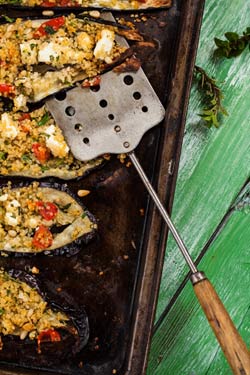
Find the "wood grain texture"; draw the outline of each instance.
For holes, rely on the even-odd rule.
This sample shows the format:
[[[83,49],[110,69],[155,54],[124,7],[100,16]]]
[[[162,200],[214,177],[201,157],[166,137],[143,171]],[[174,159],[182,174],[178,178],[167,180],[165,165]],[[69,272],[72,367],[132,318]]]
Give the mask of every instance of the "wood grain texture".
[[[190,282],[185,287],[176,302],[155,334],[152,341],[151,353],[147,375],[229,375],[231,371],[197,300]],[[201,262],[200,269],[206,270],[207,275],[216,287],[220,297],[248,348],[250,344],[249,278],[250,265],[249,261],[250,251],[249,241],[250,235],[250,215],[243,210],[234,211],[221,233],[213,243]]]
[[[228,117],[223,119],[223,124],[220,129],[208,129],[201,125],[198,114],[201,107],[201,97],[193,87],[191,96],[176,191],[172,218],[183,237],[194,258],[196,258],[224,215],[233,200],[250,174],[250,88],[249,79],[250,73],[249,50],[245,50],[241,56],[235,59],[224,59],[216,62],[212,57],[214,46],[213,38],[217,36],[222,38],[224,33],[229,30],[241,32],[249,26],[250,0],[244,0],[233,1],[230,0],[207,0],[197,59],[197,63],[220,80],[225,95],[224,104],[229,113]],[[185,264],[173,240],[170,235],[168,243],[156,317],[157,320],[172,297],[187,271]]]
[[[245,343],[239,334],[218,295],[209,280],[205,279],[194,285],[194,290],[198,300],[207,318],[210,325],[214,332],[217,339],[232,370],[235,375],[250,375],[250,354]]]

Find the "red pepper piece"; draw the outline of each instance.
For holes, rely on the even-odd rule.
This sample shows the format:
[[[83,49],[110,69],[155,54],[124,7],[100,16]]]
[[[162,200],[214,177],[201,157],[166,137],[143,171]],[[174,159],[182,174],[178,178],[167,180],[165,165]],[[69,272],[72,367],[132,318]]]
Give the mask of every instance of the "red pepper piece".
[[[33,36],[34,38],[38,38],[46,35],[55,33],[60,27],[64,25],[65,21],[65,17],[63,16],[55,18],[54,18],[47,21],[41,24],[38,28],[34,33]]]
[[[49,160],[50,156],[50,151],[46,146],[46,145],[39,143],[34,143],[32,146],[32,151],[34,154],[37,160],[42,164]]]

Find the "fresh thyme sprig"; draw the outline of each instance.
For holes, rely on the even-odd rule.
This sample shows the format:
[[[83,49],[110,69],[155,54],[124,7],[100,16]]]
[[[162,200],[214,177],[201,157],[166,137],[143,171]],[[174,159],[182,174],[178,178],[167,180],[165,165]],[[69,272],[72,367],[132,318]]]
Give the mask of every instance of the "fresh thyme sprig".
[[[241,36],[234,32],[228,32],[224,34],[226,39],[227,40],[223,40],[218,38],[214,38],[215,43],[217,47],[215,51],[215,55],[219,57],[225,57],[230,58],[238,56],[244,51],[247,46],[248,46],[250,50],[250,27],[248,27],[245,32]]]
[[[227,111],[222,105],[222,101],[224,97],[222,92],[215,79],[210,77],[205,70],[198,66],[195,66],[194,71],[194,77],[197,82],[200,89],[204,95],[204,107],[202,111],[203,112],[199,114],[204,121],[205,125],[210,128],[214,125],[217,129],[220,125],[219,118],[221,114],[228,115]]]

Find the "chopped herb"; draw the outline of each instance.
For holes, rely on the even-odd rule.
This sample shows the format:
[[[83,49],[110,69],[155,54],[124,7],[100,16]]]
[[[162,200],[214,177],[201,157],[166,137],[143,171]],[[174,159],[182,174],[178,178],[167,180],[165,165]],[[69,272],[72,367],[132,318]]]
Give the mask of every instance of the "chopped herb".
[[[41,119],[37,124],[38,127],[43,126],[47,123],[50,118],[50,116],[48,112],[46,112]]]
[[[220,125],[219,121],[219,117],[221,114],[228,115],[227,111],[222,105],[222,100],[224,97],[222,92],[215,79],[210,77],[205,71],[205,70],[198,66],[195,66],[194,72],[194,76],[198,84],[198,86],[202,92],[204,96],[204,107],[200,116],[204,121],[206,126],[210,127],[214,126],[218,128]]]
[[[71,203],[69,203],[63,206],[59,206],[58,204],[59,209],[64,212],[68,212],[67,211],[71,205]]]
[[[9,23],[13,23],[15,20],[14,19],[9,17],[6,15],[1,15],[1,17],[2,17]]]
[[[44,29],[46,33],[52,35],[53,33],[54,35],[56,31],[53,29],[54,28],[48,25],[46,25]]]
[[[4,314],[5,310],[2,308],[0,308],[0,315]]]
[[[21,159],[26,162],[28,162],[32,160],[32,158],[30,154],[26,154],[22,155]]]
[[[45,165],[40,165],[41,171],[44,172],[50,169],[48,168],[50,167],[43,166]]]
[[[50,134],[44,133],[43,132],[41,133],[40,134],[47,138],[50,138]]]
[[[32,43],[30,45],[31,50],[33,50],[37,45],[38,44]]]
[[[8,153],[6,152],[0,152],[0,159],[2,160],[6,160],[6,159],[8,155]]]
[[[57,158],[55,161],[55,165],[58,167],[65,164],[65,162],[64,158],[60,159],[61,158]]]
[[[215,55],[219,57],[225,57],[230,58],[238,56],[244,51],[247,46],[248,46],[250,50],[250,27],[247,27],[246,31],[241,35],[238,34],[234,32],[228,32],[224,34],[226,39],[227,40],[223,40],[218,38],[214,38],[214,41],[217,47],[215,51]]]
[[[83,219],[87,216],[86,213],[83,213],[81,217]]]

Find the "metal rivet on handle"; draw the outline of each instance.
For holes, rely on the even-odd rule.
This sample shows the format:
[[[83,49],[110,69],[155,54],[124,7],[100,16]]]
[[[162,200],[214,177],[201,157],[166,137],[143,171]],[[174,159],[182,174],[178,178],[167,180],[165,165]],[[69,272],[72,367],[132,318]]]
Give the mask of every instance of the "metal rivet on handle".
[[[114,129],[117,133],[121,131],[121,127],[118,125],[114,127]],[[126,147],[125,145],[124,147]],[[125,141],[125,143],[126,143],[126,142]]]

